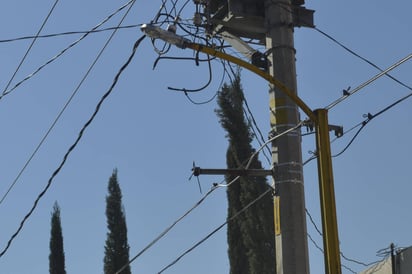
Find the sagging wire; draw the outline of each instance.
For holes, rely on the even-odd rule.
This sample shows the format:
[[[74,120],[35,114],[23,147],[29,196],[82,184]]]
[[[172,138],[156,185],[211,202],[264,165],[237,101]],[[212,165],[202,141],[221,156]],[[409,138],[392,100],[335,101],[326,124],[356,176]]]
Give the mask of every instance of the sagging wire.
[[[166,5],[166,1],[162,1],[162,4],[157,14],[152,21],[153,24],[160,26],[167,22],[168,23],[167,30],[176,33],[177,27],[185,32],[187,36],[191,37],[191,39],[199,39],[209,45],[210,40],[198,35],[199,27],[195,26],[195,29],[190,29],[194,24],[182,24],[181,15],[184,9],[190,1],[186,0],[178,11],[177,6],[178,1],[171,1],[172,7],[169,12]],[[213,101],[217,94],[217,93],[210,99],[203,102],[196,102],[187,94],[190,93],[199,92],[207,88],[211,84],[213,77],[211,65],[211,61],[215,59],[215,57],[211,57],[207,54],[208,69],[209,77],[207,81],[203,86],[194,89],[182,88],[168,87],[169,90],[179,91],[183,92],[189,101],[195,104],[205,104]],[[166,42],[161,42],[163,43],[162,47],[158,47],[155,43],[156,39],[151,39],[154,49],[159,56],[154,63],[153,68],[155,68],[158,62],[163,59],[167,59],[194,60],[197,66],[200,64],[199,55],[199,51],[195,52],[195,58],[177,57],[163,57],[171,50],[171,44]],[[219,41],[223,46],[223,41]]]
[[[135,2],[133,2],[129,7],[119,22],[118,27],[112,28],[113,31],[103,46],[81,80],[68,99],[54,120],[51,125],[42,138],[30,156],[7,190],[0,200],[0,206],[4,201],[18,181],[23,173],[26,169],[45,141],[63,114],[70,104],[72,100],[75,96],[85,81],[96,64],[111,41],[118,30],[120,25],[121,25],[129,13]]]
[[[379,262],[380,261],[376,261],[369,263],[365,263],[358,260],[353,259],[348,257],[341,251],[340,252],[340,256],[344,259],[349,262],[355,263],[359,265],[367,267]],[[319,236],[323,237],[323,234],[317,225],[309,211],[305,208],[306,214],[308,216],[311,223],[315,229]],[[324,252],[323,250],[314,240],[308,233],[308,237],[314,244],[322,253]],[[345,267],[344,265],[341,266]]]
[[[214,183],[209,191],[197,202],[187,211],[180,217],[175,221],[161,233],[153,240],[140,251],[126,264],[119,269],[115,274],[119,274],[128,266],[132,263],[162,238],[174,227],[182,220],[186,217],[196,208],[202,203],[203,203],[208,196],[217,189],[221,187],[228,187],[238,181],[241,176],[236,176],[233,180],[223,185],[224,180],[220,183]],[[263,148],[272,142],[276,139],[289,133],[292,131],[296,130],[302,126],[305,123],[302,121],[294,127],[287,130],[271,138],[267,141],[258,149],[251,155],[246,164],[245,169],[248,169],[252,163],[254,159]],[[215,233],[227,224],[228,220],[226,222],[203,239],[199,242],[187,252],[172,264],[169,264],[168,268],[179,261],[183,256],[187,254],[209,238]],[[259,200],[265,195],[269,192],[273,191],[273,188],[268,188],[268,190],[261,195],[236,214],[236,216],[240,215],[244,211],[255,203]],[[233,219],[236,218],[232,216]]]
[[[200,64],[200,62],[207,62],[207,61],[215,59],[216,57],[209,59],[197,59],[193,57],[182,57],[164,56],[158,56],[154,62],[153,66],[152,67],[153,71],[157,66],[157,65],[160,60],[179,60],[183,61],[187,60],[190,61],[194,61],[198,64]]]
[[[349,147],[364,128],[371,120],[381,115],[405,100],[412,96],[412,93],[410,93],[405,96],[399,99],[398,100],[379,111],[375,114],[368,113],[363,115],[365,119],[365,120],[360,123],[361,127],[359,129],[355,134],[348,144],[342,151],[337,154],[332,156],[333,157],[337,157],[344,153]]]
[[[95,110],[79,132],[78,136],[72,145],[68,149],[58,167],[54,171],[48,181],[48,182],[44,188],[39,194],[35,200],[32,207],[22,220],[18,228],[8,241],[4,249],[0,253],[0,258],[5,254],[10,247],[12,243],[22,230],[25,223],[29,218],[32,214],[36,208],[40,200],[46,193],[50,187],[54,179],[59,173],[64,166],[67,160],[71,153],[77,146],[84,134],[87,129],[94,120],[106,99],[112,92],[118,81],[122,73],[128,66],[131,62],[139,46],[142,41],[146,36],[144,35],[136,41],[133,47],[132,52],[126,61],[115,76],[112,84],[105,94],[101,98],[96,106]],[[136,1],[134,0],[133,3]]]
[[[219,91],[222,87],[224,83],[225,78],[227,74],[227,73],[224,69],[223,74],[221,80],[219,84],[219,86],[217,90],[213,96],[209,99],[201,102],[197,102],[192,99],[187,92],[184,93],[186,97],[192,104],[197,105],[202,105],[207,104],[211,102],[216,98],[219,93]]]
[[[208,65],[208,70],[209,76],[208,80],[202,87],[194,89],[180,88],[168,87],[169,90],[177,91],[181,91],[185,93],[192,93],[199,92],[205,89],[209,86],[212,81],[212,71],[211,60],[209,60],[207,61]],[[198,60],[198,55],[199,53],[197,51],[196,56],[196,60]],[[210,58],[210,57],[208,54],[207,56]]]
[[[5,96],[9,94],[17,88],[22,84],[34,76],[38,73],[45,67],[53,62],[67,51],[76,45],[90,34],[92,32],[87,32],[78,39],[72,43],[64,49],[59,53],[47,61],[42,65],[23,79],[16,84],[11,88],[3,91],[2,95],[0,95],[0,100]],[[118,13],[128,6],[136,1],[137,0],[131,0],[125,4],[108,16],[101,22],[91,29],[91,31],[93,31],[97,29],[102,25],[105,23]]]

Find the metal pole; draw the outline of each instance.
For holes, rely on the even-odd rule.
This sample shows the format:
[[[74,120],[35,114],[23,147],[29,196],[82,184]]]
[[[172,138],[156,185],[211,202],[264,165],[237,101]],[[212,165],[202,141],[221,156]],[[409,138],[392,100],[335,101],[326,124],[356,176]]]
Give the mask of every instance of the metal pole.
[[[275,198],[276,225],[276,256],[277,274],[309,274],[309,266],[305,205],[303,175],[300,131],[297,130],[275,140],[272,144],[272,161],[276,172],[274,178],[276,190],[279,196]],[[270,76],[277,79],[296,95],[297,86],[296,79],[295,56],[293,33],[293,20],[291,10],[291,0],[265,0],[265,23],[267,28],[266,45],[269,64],[268,71]],[[278,134],[296,125],[300,120],[298,108],[294,101],[275,85],[270,85],[269,97],[270,101],[270,120],[272,133]]]
[[[325,271],[326,274],[341,274],[341,267],[339,245],[337,220],[335,198],[333,174],[329,132],[328,117],[328,111],[325,109],[319,109],[314,112],[317,116],[316,131],[316,139],[318,159],[319,188],[320,190],[320,200],[322,219],[324,249]]]
[[[391,258],[392,270],[392,274],[396,274],[396,262],[395,251],[395,247],[393,243],[392,242],[390,246],[391,252]]]

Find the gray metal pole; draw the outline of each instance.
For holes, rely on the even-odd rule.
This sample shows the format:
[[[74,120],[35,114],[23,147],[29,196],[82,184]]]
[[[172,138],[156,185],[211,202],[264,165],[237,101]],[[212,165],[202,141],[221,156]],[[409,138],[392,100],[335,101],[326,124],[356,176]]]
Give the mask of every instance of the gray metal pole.
[[[300,129],[275,140],[272,144],[272,159],[275,170],[274,179],[278,196],[275,201],[275,215],[277,266],[277,274],[309,274],[309,266],[306,221],[303,176]],[[268,52],[269,68],[269,74],[283,83],[290,89],[296,92],[297,88],[296,78],[295,55],[293,33],[292,6],[290,0],[265,0],[265,23],[268,30],[266,38],[266,48]],[[269,93],[270,101],[270,120],[272,132],[278,134],[296,125],[300,120],[298,108],[284,93],[278,90],[271,85]]]

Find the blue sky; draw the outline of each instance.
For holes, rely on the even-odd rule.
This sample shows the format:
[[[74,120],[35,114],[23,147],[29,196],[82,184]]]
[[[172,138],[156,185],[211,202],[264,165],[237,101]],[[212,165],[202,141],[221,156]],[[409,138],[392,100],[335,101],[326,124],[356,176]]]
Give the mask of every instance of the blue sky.
[[[191,61],[161,60],[154,71],[152,67],[157,55],[147,38],[138,49],[134,59],[122,75],[118,83],[30,218],[5,255],[0,258],[0,272],[8,274],[43,273],[48,271],[50,216],[54,201],[60,204],[68,273],[102,273],[106,224],[104,212],[108,181],[113,169],[117,167],[128,225],[131,258],[201,198],[196,180],[188,181],[193,160],[203,168],[224,168],[227,142],[214,111],[217,102],[194,106],[182,93],[170,91],[166,87],[199,88],[208,81],[208,70],[205,64],[198,67]],[[412,114],[410,98],[369,122],[345,153],[333,160],[341,251],[349,258],[367,263],[381,259],[375,253],[393,242],[399,247],[411,246],[410,194],[412,189],[409,171],[412,148],[409,141],[412,131],[409,124]],[[109,36],[110,31],[90,35],[0,100],[1,139],[0,144],[0,196],[5,194],[77,86]],[[0,206],[0,250],[4,247],[66,153],[103,94],[108,90],[116,74],[130,54],[133,43],[142,35],[138,27],[118,31],[50,134]],[[410,11],[412,4],[407,1],[329,1],[306,1],[306,7],[315,10],[315,26],[384,69],[411,53]],[[360,85],[378,73],[376,69],[349,53],[315,30],[302,28],[295,31],[298,89],[299,95],[313,109],[322,108],[340,97],[343,89]],[[131,264],[134,273],[156,273],[195,243],[225,221],[227,207],[225,189],[221,188],[208,197],[203,204],[181,222],[165,237]],[[376,113],[412,91],[386,77],[382,77],[330,110],[329,123],[342,126],[347,130],[365,119],[362,114]],[[60,0],[41,34],[89,30],[128,1],[68,1]],[[55,1],[1,1],[0,40],[35,35]],[[165,273],[228,273],[226,230],[222,229]],[[38,39],[12,82],[11,88],[82,35],[78,34]],[[243,85],[248,102],[259,126],[265,135],[269,130],[268,83],[243,70]],[[0,88],[4,90],[32,40],[0,42]],[[304,167],[306,207],[320,228],[320,215],[316,161],[312,161]],[[149,22],[158,11],[161,1],[136,1],[122,25],[136,25]],[[212,82],[204,91],[193,95],[192,100],[201,101],[211,99],[218,89],[223,75],[221,65],[214,61]],[[311,274],[323,273],[323,254],[309,241]],[[398,79],[409,85],[412,62],[407,62],[390,73]],[[310,158],[315,144],[314,135],[302,138],[303,159]],[[332,143],[333,154],[342,151],[358,128]],[[199,178],[204,191],[224,178],[211,176]],[[320,246],[322,239],[308,219],[308,232]],[[192,56],[190,50],[172,49],[168,56]],[[101,28],[117,26],[124,10],[106,23]],[[365,269],[361,265],[342,259],[342,263],[356,272]],[[186,19],[192,17],[194,6],[191,0],[182,13]],[[344,268],[342,273],[353,273]],[[180,8],[185,1],[178,1]]]

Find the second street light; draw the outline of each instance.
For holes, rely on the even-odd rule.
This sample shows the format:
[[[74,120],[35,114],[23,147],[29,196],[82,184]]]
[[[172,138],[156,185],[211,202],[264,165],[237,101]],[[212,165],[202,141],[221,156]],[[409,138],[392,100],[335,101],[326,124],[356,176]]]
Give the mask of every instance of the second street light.
[[[319,180],[320,202],[322,218],[323,237],[325,268],[325,274],[341,274],[341,269],[337,222],[333,175],[331,152],[329,134],[328,113],[328,109],[318,109],[313,111],[291,90],[277,79],[273,77],[265,71],[243,60],[227,54],[211,47],[191,42],[191,41],[172,32],[150,24],[145,24],[140,28],[145,34],[154,39],[160,39],[183,49],[188,48],[196,51],[205,53],[230,62],[240,66],[256,74],[267,81],[281,91],[290,99],[308,116],[316,131],[316,147],[318,167]]]

